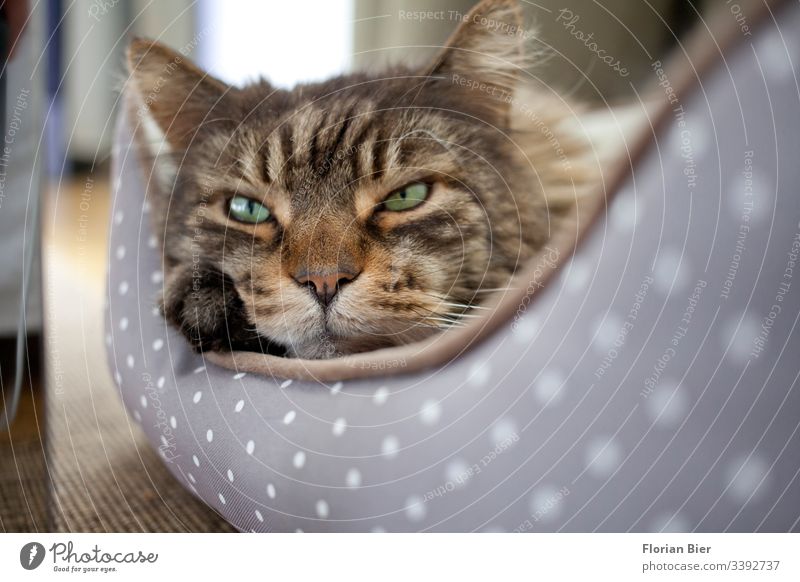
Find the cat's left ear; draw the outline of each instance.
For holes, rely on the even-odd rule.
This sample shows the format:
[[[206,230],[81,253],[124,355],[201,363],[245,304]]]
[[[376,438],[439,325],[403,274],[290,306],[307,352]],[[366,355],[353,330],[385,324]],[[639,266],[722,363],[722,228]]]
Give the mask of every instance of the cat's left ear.
[[[136,37],[127,48],[127,62],[133,88],[137,92],[138,103],[163,133],[171,144],[180,148],[186,148],[194,138],[198,128],[210,119],[212,110],[223,108],[231,98],[233,89],[228,85],[206,73],[183,55],[158,42]]]
[[[474,91],[476,96],[491,112],[505,119],[509,110],[520,68],[524,58],[524,42],[525,34],[520,6],[517,0],[483,0],[467,13],[440,53],[428,68],[425,74]]]

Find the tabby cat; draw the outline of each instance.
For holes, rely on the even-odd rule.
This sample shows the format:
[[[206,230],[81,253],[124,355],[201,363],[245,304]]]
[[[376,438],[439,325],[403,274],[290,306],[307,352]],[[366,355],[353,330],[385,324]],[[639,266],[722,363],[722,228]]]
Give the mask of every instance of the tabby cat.
[[[421,68],[396,67],[379,74],[350,74],[284,91],[263,80],[243,87],[233,87],[204,73],[182,55],[154,42],[136,38],[127,53],[131,82],[125,92],[143,158],[151,162],[148,194],[162,245],[165,280],[161,303],[164,314],[198,350],[251,350],[302,358],[325,358],[417,341],[447,327],[462,325],[493,290],[507,288],[512,275],[550,237],[557,204],[574,197],[576,164],[582,146],[562,128],[573,114],[570,106],[545,89],[531,91],[528,86],[526,39],[516,0],[484,0],[465,16],[447,45],[429,65]]]

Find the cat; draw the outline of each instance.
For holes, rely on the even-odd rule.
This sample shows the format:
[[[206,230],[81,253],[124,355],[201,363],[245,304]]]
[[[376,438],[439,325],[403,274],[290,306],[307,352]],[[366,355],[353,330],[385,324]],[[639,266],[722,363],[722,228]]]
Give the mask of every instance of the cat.
[[[379,74],[354,73],[284,91],[263,80],[241,87],[231,86],[205,73],[181,54],[147,39],[133,39],[126,54],[131,82],[125,91],[141,153],[152,173],[147,193],[161,242],[164,269],[163,314],[197,350],[250,350],[297,358],[328,358],[412,342],[469,320],[493,291],[507,288],[516,270],[547,242],[559,216],[567,213],[579,185],[594,179],[576,163],[589,147],[562,128],[574,114],[571,104],[545,89],[530,89],[525,72],[530,55],[517,0],[483,0],[465,15],[445,47],[424,68],[395,66]]]

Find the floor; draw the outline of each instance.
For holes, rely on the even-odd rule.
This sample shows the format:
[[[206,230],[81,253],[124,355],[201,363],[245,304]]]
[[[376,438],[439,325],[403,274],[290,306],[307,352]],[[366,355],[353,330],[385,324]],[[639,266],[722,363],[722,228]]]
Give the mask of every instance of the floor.
[[[41,351],[45,366],[44,382],[34,380],[27,390],[10,436],[0,437],[0,531],[112,531],[117,532],[160,531],[229,531],[233,530],[222,518],[187,492],[164,468],[124,410],[106,365],[102,324],[109,196],[105,171],[73,179],[48,193],[43,225],[45,333]]]

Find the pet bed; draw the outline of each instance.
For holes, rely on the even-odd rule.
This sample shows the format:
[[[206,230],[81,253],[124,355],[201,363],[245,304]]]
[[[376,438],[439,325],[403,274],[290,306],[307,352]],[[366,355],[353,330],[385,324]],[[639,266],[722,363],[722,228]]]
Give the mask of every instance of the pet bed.
[[[289,360],[255,354],[195,354],[180,334],[166,325],[155,306],[162,284],[159,250],[151,228],[143,175],[124,114],[120,119],[113,156],[115,177],[108,279],[108,355],[124,404],[178,480],[242,531],[797,531],[800,512],[799,451],[800,295],[797,258],[800,247],[798,75],[800,10],[796,4],[775,13],[761,10],[762,23],[749,35],[737,27],[713,38],[726,50],[689,47],[690,58],[666,68],[653,63],[658,113],[650,119],[654,127],[606,177],[609,201],[583,229],[580,241],[558,240],[521,275],[519,289],[506,292],[487,319],[423,343],[332,361]]]

